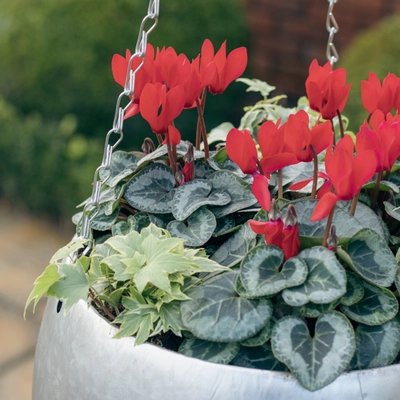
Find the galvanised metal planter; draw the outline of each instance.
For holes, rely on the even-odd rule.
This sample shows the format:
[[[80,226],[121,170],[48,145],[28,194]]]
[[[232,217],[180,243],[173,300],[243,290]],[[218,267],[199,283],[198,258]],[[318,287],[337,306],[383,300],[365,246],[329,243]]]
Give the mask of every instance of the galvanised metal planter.
[[[307,391],[288,373],[265,371],[211,363],[191,358],[148,344],[134,347],[134,338],[112,339],[117,330],[82,301],[73,307],[67,314],[56,312],[56,299],[49,299],[43,319],[36,350],[33,386],[33,400],[151,400],[155,399],[174,400],[268,400],[396,400],[400,398],[400,365],[393,365],[388,367],[345,373],[340,376],[332,383],[322,389],[312,392]]]

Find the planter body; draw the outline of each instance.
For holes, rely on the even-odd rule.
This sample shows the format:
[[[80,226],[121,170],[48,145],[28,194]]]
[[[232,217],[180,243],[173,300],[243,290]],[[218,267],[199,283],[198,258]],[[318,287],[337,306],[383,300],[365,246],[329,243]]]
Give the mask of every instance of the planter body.
[[[49,299],[41,326],[36,352],[33,386],[33,400],[156,400],[249,400],[381,400],[398,400],[400,396],[400,365],[361,371],[355,371],[343,374],[332,383],[324,388],[314,392],[307,391],[288,373],[259,370],[216,364],[194,359],[148,344],[134,347],[134,338],[113,339],[116,329],[103,319],[92,309],[87,307],[85,302],[81,301],[66,314],[56,312],[56,299]]]

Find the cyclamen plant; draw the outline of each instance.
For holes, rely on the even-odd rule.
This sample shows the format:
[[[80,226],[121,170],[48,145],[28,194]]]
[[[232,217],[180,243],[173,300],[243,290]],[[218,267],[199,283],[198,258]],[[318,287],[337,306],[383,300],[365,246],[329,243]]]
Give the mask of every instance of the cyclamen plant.
[[[301,98],[295,108],[285,108],[278,103],[285,96],[268,97],[275,88],[261,81],[239,78],[247,66],[246,48],[235,49],[227,55],[225,42],[216,53],[210,41],[206,39],[198,57],[191,61],[170,47],[156,51],[148,44],[144,66],[137,72],[133,100],[125,116],[130,117],[140,113],[154,131],[158,146],[148,137],[142,145],[143,153],[115,151],[112,161],[112,173],[102,190],[99,214],[91,220],[92,240],[79,238],[83,214],[76,214],[77,237],[55,254],[46,270],[37,280],[28,301],[36,304],[43,295],[61,298],[65,312],[81,299],[89,302],[119,328],[116,337],[136,335],[136,344],[151,341],[202,360],[248,367],[291,372],[306,389],[314,391],[327,385],[344,371],[385,366],[397,362],[400,350],[399,289],[400,203],[399,187],[400,123],[400,79],[390,73],[382,82],[372,73],[362,84],[362,101],[369,114],[357,134],[346,131],[347,118],[342,116],[351,86],[346,83],[346,71],[312,61],[306,83],[307,98]],[[235,79],[248,85],[248,91],[260,92],[263,99],[247,108],[238,129],[226,122],[207,134],[204,115],[206,93],[219,94]],[[184,109],[194,107],[199,111],[195,145],[183,141],[174,121]],[[124,87],[130,55],[128,51],[125,57],[116,54],[111,62],[115,81]],[[216,150],[210,150],[208,145],[217,141]]]

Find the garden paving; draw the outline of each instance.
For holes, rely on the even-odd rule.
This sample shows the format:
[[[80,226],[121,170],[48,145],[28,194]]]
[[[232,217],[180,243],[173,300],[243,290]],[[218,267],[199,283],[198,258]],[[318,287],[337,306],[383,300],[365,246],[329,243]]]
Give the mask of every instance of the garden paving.
[[[0,400],[31,400],[32,380],[35,346],[39,329],[45,301],[40,301],[33,315],[31,306],[27,312],[26,320],[23,319],[24,306],[35,279],[47,265],[50,258],[57,249],[67,243],[72,234],[72,226],[69,232],[65,229],[58,228],[48,223],[13,210],[7,202],[0,200],[0,339]]]

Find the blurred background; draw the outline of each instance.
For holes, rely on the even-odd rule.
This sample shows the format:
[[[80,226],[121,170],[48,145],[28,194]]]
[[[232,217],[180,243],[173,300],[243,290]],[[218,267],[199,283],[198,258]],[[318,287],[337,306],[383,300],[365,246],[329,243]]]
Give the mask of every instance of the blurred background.
[[[116,99],[121,90],[111,76],[111,60],[114,53],[125,54],[125,50],[134,48],[140,23],[147,10],[148,0],[97,1],[93,0],[0,0],[0,227],[0,270],[3,274],[0,286],[0,400],[30,400],[34,348],[43,304],[34,316],[28,311],[26,323],[22,318],[23,306],[36,276],[41,273],[54,251],[65,243],[73,233],[71,218],[77,205],[90,195],[94,170],[100,164],[104,138],[112,124]],[[310,62],[316,57],[321,64],[326,62],[325,52],[328,34],[325,27],[328,2],[320,0],[204,0],[197,2],[175,0],[161,1],[159,25],[148,38],[155,47],[170,46],[192,58],[198,54],[205,38],[211,39],[217,49],[226,38],[228,51],[243,45],[249,48],[249,65],[244,77],[261,79],[277,87],[276,93],[286,93],[290,105],[302,96]],[[338,0],[333,11],[340,28],[334,40],[340,59],[338,67],[347,67],[347,82],[353,82],[352,92],[344,114],[352,116],[351,129],[356,130],[366,116],[359,97],[361,79],[365,79],[372,70],[382,79],[390,71],[400,76],[400,47],[397,40],[400,35],[400,0]],[[227,120],[238,126],[243,107],[253,101],[241,83],[233,83],[222,96],[208,96],[205,118],[209,129]],[[139,150],[144,137],[151,134],[149,127],[138,115],[126,121],[124,140],[118,149]],[[176,123],[185,139],[194,137],[196,112],[188,109]]]

